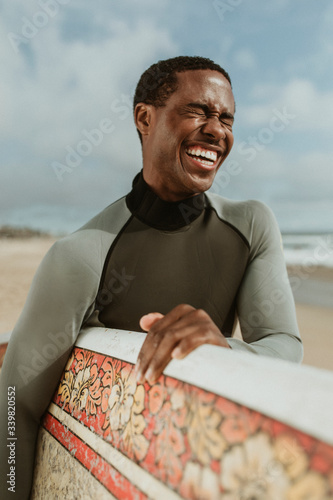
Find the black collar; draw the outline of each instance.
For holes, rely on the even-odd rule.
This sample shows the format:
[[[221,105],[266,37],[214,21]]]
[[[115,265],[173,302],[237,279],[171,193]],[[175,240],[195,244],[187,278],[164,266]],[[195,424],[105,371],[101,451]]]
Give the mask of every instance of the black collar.
[[[199,194],[181,201],[173,202],[164,201],[155,194],[144,180],[142,171],[134,178],[132,190],[126,197],[127,206],[134,216],[151,227],[164,230],[173,230],[181,228],[188,225],[198,218],[203,211],[206,205],[206,198],[203,192]]]

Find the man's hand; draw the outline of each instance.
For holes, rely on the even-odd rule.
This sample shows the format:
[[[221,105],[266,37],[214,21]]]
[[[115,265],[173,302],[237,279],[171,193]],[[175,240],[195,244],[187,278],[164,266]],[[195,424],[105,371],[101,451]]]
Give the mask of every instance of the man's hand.
[[[140,351],[135,369],[138,383],[142,383],[146,380],[151,384],[155,383],[169,362],[173,358],[182,359],[197,347],[203,344],[211,344],[229,348],[229,346],[226,339],[207,313],[201,309],[196,309],[189,305],[183,304],[174,308],[165,316],[159,313],[151,313],[146,315],[141,318],[140,323],[141,328],[148,332],[147,336]]]

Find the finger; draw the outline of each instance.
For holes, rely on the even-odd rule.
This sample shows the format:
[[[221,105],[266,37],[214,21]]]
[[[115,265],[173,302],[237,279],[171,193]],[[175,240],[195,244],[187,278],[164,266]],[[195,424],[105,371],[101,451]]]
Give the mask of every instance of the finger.
[[[196,309],[189,305],[184,304],[175,308],[162,318],[159,322],[152,326],[149,332],[155,333],[159,333],[164,336],[170,337],[170,330],[175,337],[179,332],[180,336],[179,339],[188,335],[188,328],[191,328],[192,333],[192,325],[197,329],[201,329],[209,331],[211,329],[216,329],[219,333],[220,331],[217,326],[213,322],[208,314],[203,309]]]
[[[195,308],[187,304],[182,304],[175,307],[162,318],[157,322],[154,323],[150,329],[153,333],[160,331],[165,330],[172,325],[176,323],[185,316],[194,311],[195,311]]]
[[[164,317],[164,315],[160,313],[156,312],[154,313],[150,313],[141,317],[140,322],[140,327],[145,331],[149,331],[154,324],[158,321]]]
[[[142,383],[147,379],[151,384],[159,377],[165,367],[171,359],[171,353],[181,338],[191,333],[193,328],[198,327],[195,323],[195,318],[191,320],[191,314],[195,313],[196,309],[189,305],[183,304],[174,308],[166,315],[152,326],[140,351],[135,371],[138,383]]]
[[[157,348],[162,339],[166,329],[179,320],[183,315],[196,310],[191,306],[183,304],[171,310],[167,315],[160,317],[160,313],[151,313],[156,320],[150,329],[139,353],[134,372],[138,383],[143,383],[145,379],[145,374]],[[169,361],[171,358],[171,350],[170,348],[169,357]],[[148,326],[144,324],[145,320],[143,320],[143,326]]]
[[[150,366],[144,375],[144,379],[148,381],[150,385],[154,385],[156,383],[166,367],[171,360],[172,358],[170,354],[168,357],[163,356],[163,361],[158,364],[158,366]]]
[[[212,332],[207,333],[202,330],[201,331],[197,331],[192,335],[184,338],[180,340],[177,346],[172,350],[171,355],[171,359],[183,359],[194,350],[201,345],[206,344],[214,345],[226,348],[230,348],[230,347],[226,339],[221,332],[216,333]]]
[[[141,348],[138,356],[134,372],[138,383],[144,383],[145,379],[144,375],[158,346],[160,342],[160,334],[149,331]]]
[[[151,384],[156,382],[165,368],[172,358],[172,352],[184,336],[191,336],[196,333],[197,325],[191,324],[186,329],[182,328],[177,328],[174,326],[165,330],[158,334],[160,341],[154,352],[154,354],[151,358],[146,370],[143,374],[143,379],[146,379]]]

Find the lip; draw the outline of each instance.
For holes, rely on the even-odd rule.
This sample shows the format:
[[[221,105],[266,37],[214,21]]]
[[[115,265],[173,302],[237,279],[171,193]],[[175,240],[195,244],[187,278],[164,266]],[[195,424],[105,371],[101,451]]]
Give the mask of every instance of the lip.
[[[198,168],[198,167],[203,170],[210,171],[215,170],[218,163],[218,161],[215,162],[210,165],[203,164],[202,161],[196,159],[190,156],[185,152],[186,155],[188,160],[194,165]]]

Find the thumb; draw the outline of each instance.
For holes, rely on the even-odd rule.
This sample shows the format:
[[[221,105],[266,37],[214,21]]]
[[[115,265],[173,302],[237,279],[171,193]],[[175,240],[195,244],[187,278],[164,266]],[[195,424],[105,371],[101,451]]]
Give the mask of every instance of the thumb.
[[[164,315],[160,313],[156,312],[152,313],[150,313],[141,317],[140,322],[140,327],[145,331],[149,331],[152,326],[158,321],[164,317]]]

